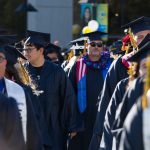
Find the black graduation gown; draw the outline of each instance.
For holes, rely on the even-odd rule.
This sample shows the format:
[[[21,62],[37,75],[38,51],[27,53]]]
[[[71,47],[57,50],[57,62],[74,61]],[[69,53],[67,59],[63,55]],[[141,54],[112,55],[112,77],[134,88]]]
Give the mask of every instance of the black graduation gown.
[[[116,139],[116,143],[113,144],[116,144],[116,148],[117,150],[120,142],[120,137],[122,132],[123,126],[124,121],[128,113],[133,105],[136,101],[143,93],[143,79],[139,77],[140,78],[135,79],[133,82],[132,86],[130,86],[130,87],[126,92],[121,103],[120,104],[117,110],[117,111],[114,123],[112,127],[112,131],[114,136]]]
[[[92,136],[93,130],[93,126],[95,121],[97,110],[98,99],[98,95],[100,92],[102,88],[104,79],[103,78],[101,69],[95,69],[87,68],[86,83],[87,104],[87,106],[86,110],[82,115],[82,119],[84,122],[84,126],[85,128],[83,132],[79,132],[76,137],[75,137],[70,141],[69,150],[87,150]],[[77,93],[77,89],[76,72],[76,64],[75,64],[70,71],[69,77],[75,90],[76,95]]]
[[[113,123],[115,119],[115,117],[116,111],[119,105],[120,104],[126,90],[127,85],[129,80],[128,79],[128,78],[121,80],[117,85],[115,89],[109,104],[107,109],[106,112],[104,124],[103,135],[102,137],[101,144],[104,145],[103,149],[107,150],[111,150],[112,146],[113,137],[111,132],[111,128]]]
[[[27,111],[27,150],[42,150],[43,148],[42,141],[42,137],[41,137],[39,129],[38,124],[36,117],[36,114],[33,107],[30,97],[27,91],[24,88],[26,97]]]
[[[144,150],[143,141],[143,116],[142,118],[143,111],[141,105],[141,97],[138,101],[138,103],[135,103],[134,106],[133,106],[128,114],[124,124],[124,131],[122,132],[121,139],[120,143],[119,150]]]
[[[118,82],[123,79],[127,77],[128,77],[127,70],[125,66],[123,65],[122,61],[122,57],[120,57],[116,60],[114,60],[110,67],[106,76],[102,90],[102,91],[99,96],[99,105],[98,110],[94,127],[93,136],[91,141],[91,145],[99,145],[103,131],[104,119],[106,111],[107,108],[110,101],[111,97]],[[96,148],[91,146],[91,150],[95,149]],[[96,147],[97,149],[97,146]]]
[[[40,131],[40,134],[41,136],[44,149],[48,150],[47,149],[49,148],[50,149],[52,144],[49,142],[51,141],[50,137],[48,133],[48,130],[44,116],[43,111],[41,107],[40,102],[38,96],[34,93],[33,93],[34,91],[29,87],[21,84],[21,85],[27,92],[28,93],[33,106],[37,122],[39,131]]]
[[[45,62],[43,66],[41,71],[40,76],[37,77],[36,71],[34,67],[32,67],[32,65],[28,63],[25,65],[27,70],[28,71],[31,78],[35,81],[38,86],[38,90],[44,92],[39,95],[39,97],[40,103],[42,107],[46,121],[47,126],[48,128],[48,132],[50,136],[52,141],[48,141],[52,144],[52,150],[62,150],[66,149],[66,144],[67,134],[68,132],[72,132],[80,130],[80,128],[76,123],[76,118],[77,114],[76,107],[77,109],[74,92],[73,90],[70,82],[62,68],[50,62],[45,60]]]

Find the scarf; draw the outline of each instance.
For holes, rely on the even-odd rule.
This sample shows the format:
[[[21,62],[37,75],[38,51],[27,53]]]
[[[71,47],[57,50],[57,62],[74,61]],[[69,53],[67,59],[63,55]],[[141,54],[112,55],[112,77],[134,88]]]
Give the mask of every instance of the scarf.
[[[93,62],[89,60],[88,55],[83,56],[82,58],[77,61],[76,66],[76,73],[77,89],[77,95],[78,105],[80,113],[83,113],[85,111],[86,107],[87,96],[86,93],[86,77],[88,69],[88,68],[91,69],[101,69],[102,71],[103,79],[105,79],[105,77],[109,68],[109,67],[111,63],[110,59],[109,54],[108,52],[103,52],[101,55],[101,57],[99,61]]]

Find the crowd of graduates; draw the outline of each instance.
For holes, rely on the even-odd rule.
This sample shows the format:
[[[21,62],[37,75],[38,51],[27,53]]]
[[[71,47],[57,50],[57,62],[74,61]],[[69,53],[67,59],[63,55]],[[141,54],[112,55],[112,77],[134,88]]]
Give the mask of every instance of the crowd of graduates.
[[[84,33],[81,37],[70,42],[70,48],[63,52],[60,46],[50,41],[50,33],[45,33],[27,30],[26,36],[21,41],[17,41],[16,36],[10,35],[0,35],[0,128],[0,147],[4,150],[148,150],[150,146],[150,122],[149,118],[150,112],[150,24],[150,18],[146,17],[141,17],[130,22],[122,27],[125,32],[124,37],[114,42],[108,47],[105,42],[107,34],[100,31],[93,31],[88,33]]]

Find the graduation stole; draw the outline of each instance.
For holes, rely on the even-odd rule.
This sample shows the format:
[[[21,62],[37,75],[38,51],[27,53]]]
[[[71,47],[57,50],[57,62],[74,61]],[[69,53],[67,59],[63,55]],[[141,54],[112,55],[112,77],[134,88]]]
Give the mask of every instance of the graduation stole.
[[[79,110],[82,114],[85,110],[87,105],[86,102],[87,104],[86,88],[86,77],[88,69],[89,66],[89,68],[102,69],[102,73],[103,79],[105,79],[107,72],[111,63],[110,58],[109,60],[109,55],[107,54],[102,54],[102,56],[99,62],[93,62],[89,61],[87,55],[82,57],[81,59],[77,60],[76,65],[76,73],[77,89],[77,98]]]
[[[27,131],[26,133],[27,127],[27,110],[26,101],[25,94],[23,88],[14,82],[12,82],[12,81],[5,78],[4,79],[6,87],[6,90],[8,97],[11,97],[15,99],[17,103],[18,107],[21,117],[22,126],[23,134],[25,142],[27,141]]]
[[[69,61],[69,62],[65,68],[64,69],[65,73],[69,68],[70,70],[78,58],[77,56],[73,56]]]
[[[87,67],[85,63],[84,63],[82,58],[78,60],[76,64],[76,73],[77,89],[77,98],[78,106],[80,113],[83,113],[85,111],[86,107],[86,98],[87,100],[86,93],[86,81]]]
[[[128,69],[130,69],[130,65],[131,63],[127,61],[130,57],[134,55],[135,53],[133,50],[131,53],[127,54],[122,57],[122,62],[124,66]]]

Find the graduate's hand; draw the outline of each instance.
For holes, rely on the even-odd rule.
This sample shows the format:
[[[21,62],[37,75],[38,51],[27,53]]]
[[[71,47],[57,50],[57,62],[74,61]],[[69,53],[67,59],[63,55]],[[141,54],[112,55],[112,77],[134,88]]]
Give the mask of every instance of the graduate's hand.
[[[74,132],[70,133],[70,135],[71,139],[75,137],[77,134],[77,132]]]

